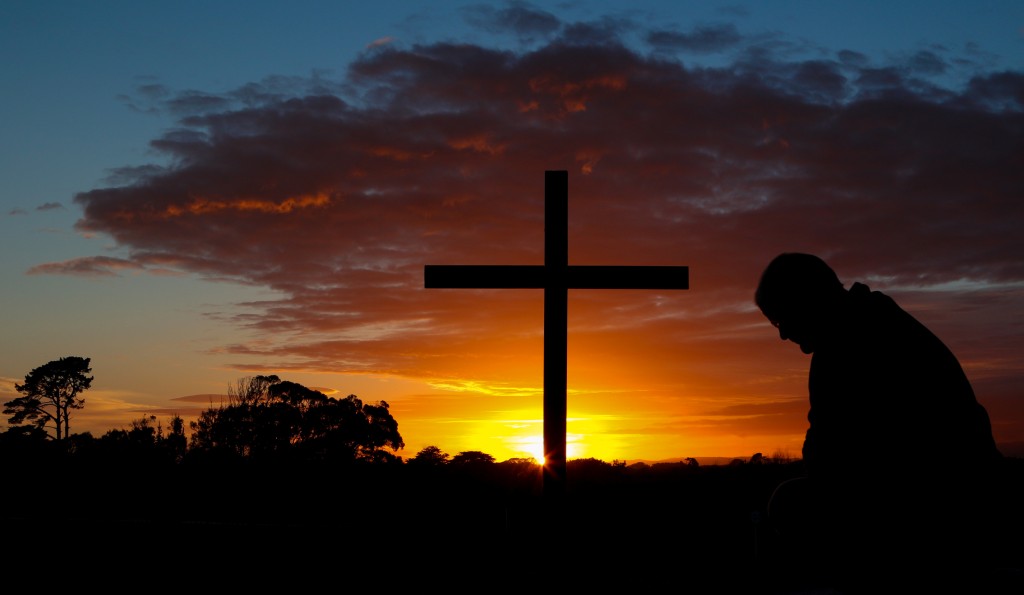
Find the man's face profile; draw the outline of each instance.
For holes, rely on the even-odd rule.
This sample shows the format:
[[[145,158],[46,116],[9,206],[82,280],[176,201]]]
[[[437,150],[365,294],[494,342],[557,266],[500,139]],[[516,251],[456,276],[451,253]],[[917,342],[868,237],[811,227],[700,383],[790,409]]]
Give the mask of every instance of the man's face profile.
[[[803,353],[808,354],[812,354],[815,348],[813,327],[805,316],[790,313],[783,316],[769,317],[769,321],[779,332],[780,339],[791,341],[798,345]]]
[[[811,354],[820,346],[843,291],[843,286],[831,268],[819,258],[813,255],[797,253],[783,253],[774,259],[764,271],[755,294],[755,301],[772,325],[779,330],[780,339],[796,343],[804,354]]]

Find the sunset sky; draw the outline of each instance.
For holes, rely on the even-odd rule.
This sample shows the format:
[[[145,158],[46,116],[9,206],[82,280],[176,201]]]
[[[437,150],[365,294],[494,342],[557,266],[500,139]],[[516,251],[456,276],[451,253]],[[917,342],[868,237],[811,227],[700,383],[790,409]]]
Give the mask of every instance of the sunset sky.
[[[542,291],[425,289],[425,264],[543,264],[545,170],[568,170],[570,264],[688,266],[689,290],[570,290],[568,329],[568,456],[619,460],[799,454],[806,426],[808,356],[781,340],[751,300],[760,271],[780,251],[813,252],[829,261],[847,286],[858,280],[887,293],[936,332],[960,358],[1004,453],[1024,456],[1024,3],[1012,1],[906,2],[302,2],[5,2],[0,5],[0,55],[4,64],[0,145],[0,400],[9,401],[29,370],[63,356],[91,357],[95,380],[70,430],[100,435],[144,416],[193,418],[245,375],[274,374],[336,396],[388,402],[406,443],[405,458],[432,444],[451,454],[479,449],[501,460],[539,452],[542,428]]]

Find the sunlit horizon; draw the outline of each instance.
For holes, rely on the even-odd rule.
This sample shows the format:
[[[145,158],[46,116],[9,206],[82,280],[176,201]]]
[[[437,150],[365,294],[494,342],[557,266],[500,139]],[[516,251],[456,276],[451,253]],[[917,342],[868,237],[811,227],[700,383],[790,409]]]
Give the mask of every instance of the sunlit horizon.
[[[309,387],[335,397],[354,394],[365,402],[386,401],[407,446],[395,453],[407,461],[429,445],[453,456],[462,452],[476,451],[491,455],[498,461],[529,457],[540,464],[544,459],[541,395],[505,397],[510,402],[530,401],[535,404],[530,408],[497,410],[484,419],[479,414],[493,404],[494,395],[467,394],[463,391],[440,391],[433,393],[437,399],[428,419],[419,420],[419,407],[407,408],[417,401],[401,394],[386,394],[384,399],[314,385]],[[608,462],[632,460],[679,460],[687,458],[746,458],[758,452],[765,455],[782,453],[791,458],[798,457],[803,436],[802,429],[795,425],[792,434],[771,442],[757,439],[728,441],[706,435],[715,423],[713,419],[694,419],[693,446],[688,446],[686,436],[638,433],[622,424],[631,424],[630,417],[612,413],[580,415],[571,407],[567,418],[566,459],[594,458]],[[198,395],[182,400],[183,407],[139,409],[121,395],[109,396],[101,387],[84,392],[85,407],[72,413],[71,433],[90,433],[96,438],[111,430],[127,430],[133,421],[154,416],[159,427],[166,432],[173,415],[179,415],[186,423],[186,433],[191,435],[188,425],[203,410],[228,404],[228,393]],[[584,391],[571,390],[570,403],[583,398]],[[633,396],[636,405],[643,404],[644,392]],[[284,372],[282,380],[292,379]]]

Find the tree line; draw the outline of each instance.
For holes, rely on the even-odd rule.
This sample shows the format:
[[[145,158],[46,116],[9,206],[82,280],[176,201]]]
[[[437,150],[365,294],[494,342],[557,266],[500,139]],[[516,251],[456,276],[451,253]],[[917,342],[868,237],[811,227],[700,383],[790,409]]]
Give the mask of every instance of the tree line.
[[[155,416],[145,416],[131,421],[128,429],[112,429],[96,438],[90,432],[71,433],[71,414],[85,406],[84,392],[92,386],[91,358],[67,355],[31,370],[15,388],[20,396],[4,403],[3,413],[8,416],[8,428],[0,436],[0,446],[27,451],[58,453],[75,456],[147,457],[153,461],[180,463],[190,459],[224,463],[244,461],[255,463],[375,463],[390,464],[406,462],[419,466],[494,464],[494,457],[481,451],[465,451],[452,456],[431,444],[406,461],[395,453],[406,446],[386,401],[365,402],[353,394],[340,399],[274,375],[259,375],[241,378],[227,389],[226,401],[202,411],[197,419],[189,423],[190,435],[186,434],[185,420],[174,414],[165,429]],[[533,459],[514,459],[511,463],[522,464]]]
[[[90,357],[66,356],[34,368],[15,389],[21,396],[4,403],[3,413],[8,416],[8,428],[0,436],[0,446],[10,450],[58,453],[81,458],[92,456],[148,458],[155,462],[183,463],[188,459],[225,463],[245,461],[255,463],[403,463],[396,452],[406,446],[386,401],[366,402],[352,394],[340,399],[274,375],[259,375],[241,378],[227,389],[226,401],[202,411],[197,419],[189,423],[190,435],[186,434],[185,420],[174,414],[165,429],[155,416],[145,416],[131,421],[128,429],[112,429],[99,436],[71,432],[71,413],[85,406],[84,392],[90,388],[93,380]],[[436,446],[427,446],[406,462],[422,466],[473,464],[496,461],[493,456],[479,451],[467,451],[451,456]]]
[[[3,413],[9,416],[7,430],[1,436],[6,444],[49,444],[49,449],[74,454],[97,446],[127,450],[148,449],[178,463],[189,456],[271,461],[395,462],[400,459],[393,453],[405,446],[387,402],[367,403],[353,395],[338,399],[274,375],[261,375],[243,378],[228,389],[227,402],[206,409],[190,424],[191,436],[186,438],[184,419],[174,414],[165,430],[153,415],[131,421],[129,429],[112,429],[97,438],[88,432],[75,434],[71,432],[71,413],[85,406],[84,392],[90,388],[93,380],[90,357],[68,356],[51,361],[32,370],[15,387],[20,396],[5,403]]]
[[[0,434],[0,446],[30,446],[71,455],[100,452],[149,457],[179,464],[188,458],[221,461],[332,463],[406,463],[418,466],[475,465],[496,462],[494,457],[481,451],[463,451],[452,456],[431,444],[406,461],[395,453],[406,446],[386,401],[365,402],[353,394],[339,399],[272,374],[243,377],[227,389],[226,401],[202,411],[197,419],[189,423],[190,435],[186,435],[184,419],[174,414],[165,429],[155,416],[145,416],[131,421],[128,429],[112,429],[97,438],[88,432],[71,433],[71,413],[85,406],[84,392],[90,388],[93,380],[90,357],[69,356],[48,362],[30,371],[15,389],[21,396],[4,403],[3,413],[9,416],[7,430]],[[782,457],[767,458],[756,452],[747,462],[789,462]],[[531,458],[514,458],[507,462],[514,465],[539,464]],[[693,457],[684,459],[680,465],[692,468],[700,465]],[[624,467],[624,462],[612,461],[611,467]],[[595,463],[585,460],[575,466]]]

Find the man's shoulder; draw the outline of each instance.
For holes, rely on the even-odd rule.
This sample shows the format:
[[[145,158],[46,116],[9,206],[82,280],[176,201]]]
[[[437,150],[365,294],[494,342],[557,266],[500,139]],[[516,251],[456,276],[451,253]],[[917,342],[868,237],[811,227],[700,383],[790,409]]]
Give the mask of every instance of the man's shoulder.
[[[880,310],[883,312],[890,311],[903,311],[893,298],[881,291],[877,290],[872,290],[867,284],[860,282],[854,282],[848,291],[850,297],[853,304],[857,305],[862,310]]]
[[[877,290],[872,290],[866,283],[860,282],[853,282],[848,291],[849,295],[857,299],[866,299],[879,298],[892,299],[882,292]]]

